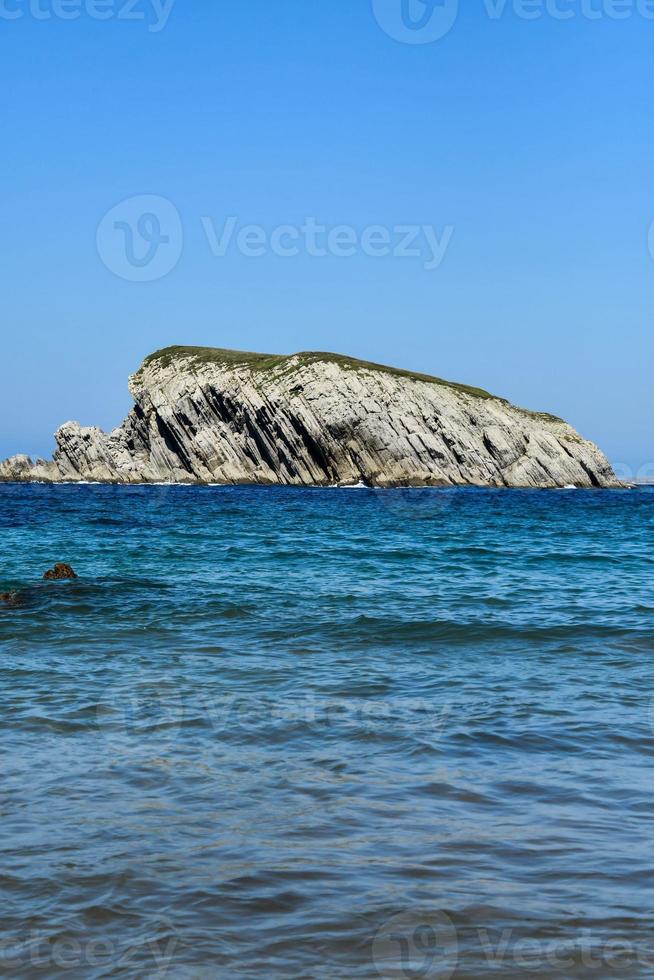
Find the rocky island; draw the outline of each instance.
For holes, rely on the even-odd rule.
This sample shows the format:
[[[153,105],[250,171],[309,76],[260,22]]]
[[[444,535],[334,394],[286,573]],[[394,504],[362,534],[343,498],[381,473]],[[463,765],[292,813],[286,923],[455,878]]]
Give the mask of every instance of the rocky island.
[[[51,462],[17,455],[0,464],[0,481],[147,483],[158,482],[307,485],[364,484],[381,487],[477,485],[496,487],[611,487],[619,484],[603,452],[555,416],[521,409],[483,390],[424,375],[328,353],[312,352],[283,356],[196,347],[170,347],[149,356],[128,382],[135,404],[123,423],[110,433],[68,421],[55,434],[57,446]]]

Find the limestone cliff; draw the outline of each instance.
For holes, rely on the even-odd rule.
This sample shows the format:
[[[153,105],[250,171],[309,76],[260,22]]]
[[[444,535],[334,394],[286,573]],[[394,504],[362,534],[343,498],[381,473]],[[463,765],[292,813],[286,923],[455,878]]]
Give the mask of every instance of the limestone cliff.
[[[151,355],[129,382],[135,404],[123,424],[110,433],[68,422],[56,432],[57,448],[51,462],[18,456],[0,464],[0,480],[20,480],[142,482],[188,482],[326,485],[363,482],[374,486],[467,485],[526,487],[609,487],[618,483],[602,451],[558,418],[521,409],[482,390],[331,354],[307,353],[288,356],[262,355],[216,349],[172,347]]]

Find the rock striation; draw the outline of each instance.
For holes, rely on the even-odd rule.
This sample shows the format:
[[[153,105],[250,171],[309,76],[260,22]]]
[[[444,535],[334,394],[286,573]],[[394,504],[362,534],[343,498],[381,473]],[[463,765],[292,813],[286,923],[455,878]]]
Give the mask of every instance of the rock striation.
[[[68,421],[55,434],[57,446],[51,462],[17,455],[0,464],[0,481],[188,482],[302,485],[367,484],[373,486],[432,486],[477,485],[499,487],[610,487],[619,485],[607,459],[594,444],[583,439],[570,425],[553,416],[521,409],[482,390],[334,354],[305,353],[282,357],[209,348],[171,347],[149,356],[129,383],[135,404],[123,423],[110,433]]]

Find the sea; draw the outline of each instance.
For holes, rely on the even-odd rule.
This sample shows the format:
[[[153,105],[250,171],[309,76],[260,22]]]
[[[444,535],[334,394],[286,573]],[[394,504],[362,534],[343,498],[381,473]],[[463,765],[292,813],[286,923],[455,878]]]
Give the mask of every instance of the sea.
[[[0,592],[18,591],[13,603],[0,602],[1,779],[0,784],[0,974],[20,978],[409,978],[627,978],[654,977],[654,488],[605,491],[46,485],[0,485]],[[53,562],[70,562],[79,577],[71,581],[43,581]]]

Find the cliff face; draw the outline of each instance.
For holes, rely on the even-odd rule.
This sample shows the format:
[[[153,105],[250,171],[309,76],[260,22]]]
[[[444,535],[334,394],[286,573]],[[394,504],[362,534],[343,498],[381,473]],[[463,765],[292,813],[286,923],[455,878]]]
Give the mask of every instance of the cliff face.
[[[15,456],[0,465],[0,480],[34,480],[144,482],[198,482],[320,485],[363,482],[380,486],[433,485],[475,485],[529,487],[607,487],[618,483],[602,452],[560,419],[519,409],[480,390],[328,354],[304,354],[282,357],[200,348],[170,348],[149,357],[129,382],[135,405],[122,425],[110,433],[68,422],[56,432],[57,448],[50,463]]]

